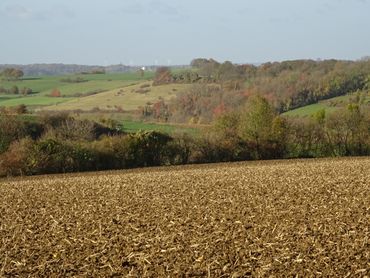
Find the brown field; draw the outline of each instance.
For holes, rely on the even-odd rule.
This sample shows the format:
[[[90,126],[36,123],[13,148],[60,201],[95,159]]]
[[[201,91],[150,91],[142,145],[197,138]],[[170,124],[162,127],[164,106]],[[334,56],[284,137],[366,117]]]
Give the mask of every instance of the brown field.
[[[369,274],[370,263],[369,229],[370,225],[370,158],[353,158],[349,159],[334,159],[256,162],[145,169],[129,171],[50,176],[0,181],[0,277],[213,277],[260,277],[264,276],[281,277],[364,277]]]

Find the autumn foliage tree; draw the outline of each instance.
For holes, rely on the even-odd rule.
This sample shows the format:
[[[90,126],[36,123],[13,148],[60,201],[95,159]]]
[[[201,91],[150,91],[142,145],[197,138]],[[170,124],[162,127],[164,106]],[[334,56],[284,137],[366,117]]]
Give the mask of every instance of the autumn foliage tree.
[[[61,97],[62,96],[60,90],[56,88],[52,90],[50,94],[51,97]]]
[[[172,82],[173,80],[173,78],[170,69],[167,67],[159,67],[156,71],[154,79],[153,85],[157,85],[168,84]]]

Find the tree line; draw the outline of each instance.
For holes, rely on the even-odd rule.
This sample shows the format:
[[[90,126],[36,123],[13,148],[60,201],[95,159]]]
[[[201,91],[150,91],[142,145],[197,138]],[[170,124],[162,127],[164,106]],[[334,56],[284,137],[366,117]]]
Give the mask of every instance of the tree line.
[[[211,128],[200,135],[191,137],[186,134],[176,134],[170,135],[154,131],[141,131],[134,134],[125,134],[119,125],[104,125],[92,121],[75,119],[67,114],[50,114],[40,115],[37,120],[26,119],[22,116],[3,112],[0,117],[0,175],[27,175],[104,170],[166,165],[179,165],[191,163],[203,163],[267,159],[320,157],[370,155],[370,112],[357,103],[352,103],[337,112],[327,115],[323,109],[312,117],[299,119],[280,116],[266,98],[256,95],[251,97],[243,108],[222,115],[216,120]]]

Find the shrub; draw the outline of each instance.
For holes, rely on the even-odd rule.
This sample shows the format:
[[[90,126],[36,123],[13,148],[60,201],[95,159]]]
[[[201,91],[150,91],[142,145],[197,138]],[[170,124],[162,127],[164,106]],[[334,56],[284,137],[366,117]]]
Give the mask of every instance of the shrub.
[[[140,85],[140,89],[141,87],[142,89],[151,87],[151,85],[147,83]]]
[[[17,116],[4,113],[3,113],[1,114],[0,115],[0,153],[5,152],[8,147],[12,141],[15,141],[21,139],[24,135],[25,131],[24,130],[24,122],[20,121]]]
[[[180,165],[189,163],[192,151],[193,151],[194,147],[194,141],[189,135],[185,134],[175,134],[172,139],[172,140],[167,143],[165,150],[165,152],[163,164],[170,165]]]
[[[9,89],[9,93],[12,94],[19,94],[19,88],[15,85],[13,86]]]
[[[88,149],[76,144],[74,145],[62,142],[52,139],[45,139],[35,143],[32,147],[29,156],[29,166],[33,174],[39,174],[60,173],[93,170],[94,154]]]
[[[52,97],[61,97],[62,96],[60,90],[58,89],[53,89],[49,96]]]
[[[150,92],[152,90],[148,89],[144,89],[141,88],[137,89],[136,88],[135,93],[143,94],[146,94]]]
[[[29,153],[32,148],[33,141],[29,138],[25,138],[18,141],[15,141],[11,143],[7,151],[0,156],[0,176],[6,176],[25,175],[30,173],[29,157]]]
[[[153,131],[140,131],[135,134],[130,134],[124,137],[123,144],[125,148],[124,158],[126,162],[127,167],[136,167],[153,166],[157,166],[161,165],[164,159],[165,155],[165,150],[167,143],[171,141],[171,137],[165,134],[159,132]]]
[[[158,67],[156,71],[153,84],[154,86],[158,85],[167,84],[173,82],[173,78],[170,69],[167,67]]]

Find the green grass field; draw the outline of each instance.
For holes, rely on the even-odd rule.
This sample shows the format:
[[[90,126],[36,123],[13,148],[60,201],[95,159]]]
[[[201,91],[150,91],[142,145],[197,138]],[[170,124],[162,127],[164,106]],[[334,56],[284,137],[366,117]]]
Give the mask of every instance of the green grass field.
[[[157,131],[164,132],[169,134],[178,133],[185,133],[196,136],[200,134],[202,130],[204,130],[211,126],[205,125],[200,126],[198,125],[178,124],[174,123],[158,123],[141,121],[140,119],[133,117],[132,113],[120,113],[94,112],[88,112],[84,113],[71,113],[71,115],[77,118],[82,120],[86,119],[92,121],[99,122],[103,122],[108,119],[121,123],[123,127],[123,131],[131,133],[141,130],[148,131]]]
[[[143,77],[136,73],[119,73],[97,74],[52,76],[32,77],[25,77],[24,79],[16,81],[10,81],[0,80],[0,87],[8,89],[16,85],[20,90],[25,87],[31,88],[34,94],[28,96],[16,95],[0,95],[0,106],[13,106],[21,104],[24,104],[28,106],[40,106],[55,105],[55,104],[71,100],[68,98],[54,98],[48,97],[53,89],[58,89],[64,97],[76,97],[77,94],[90,94],[96,92],[108,91],[117,88],[121,88],[130,85],[139,83],[152,78],[154,74],[153,72],[147,72]],[[63,82],[62,79],[69,78],[73,79],[77,77],[83,78],[86,82],[74,83]]]
[[[154,72],[145,72],[144,76],[142,78],[138,73],[134,72],[129,72],[125,73],[115,73],[99,74],[95,74],[79,75],[85,79],[90,80],[114,80],[133,81],[139,81],[152,79],[154,76]]]
[[[77,83],[68,83],[58,88],[60,91],[62,96],[76,96],[76,94],[86,94],[95,92],[99,92],[111,90],[117,88],[124,87],[133,84],[135,84],[140,81],[126,80],[114,80],[110,81],[94,80],[90,80],[92,81]],[[45,91],[41,92],[42,95],[48,96],[53,89],[50,89]]]
[[[323,109],[328,113],[332,112],[337,110],[339,108],[334,107],[330,107],[323,103],[319,103],[315,104],[309,105],[302,107],[286,112],[282,114],[286,116],[296,116],[305,117],[313,115],[319,111]]]
[[[12,87],[12,86],[16,86],[20,89],[24,87],[30,88],[34,91],[32,92],[38,93],[58,87],[61,83],[59,80],[64,77],[62,76],[44,76],[40,77],[24,77],[26,78],[21,80],[15,81],[9,81],[1,80],[0,78],[0,87],[2,87],[8,89]]]
[[[0,95],[0,103],[5,101],[17,98],[19,98],[19,96],[15,95],[3,94],[5,95],[1,94]]]
[[[9,94],[0,94],[0,106],[10,107],[25,104],[30,111],[37,110],[53,111],[76,110],[83,110],[87,111],[97,107],[103,110],[115,110],[119,107],[125,110],[130,111],[136,110],[139,106],[143,106],[149,103],[153,103],[161,99],[168,100],[192,85],[176,84],[157,86],[152,86],[150,79],[154,76],[154,72],[146,72],[143,77],[136,73],[87,74],[33,77],[27,77],[18,81],[8,81],[0,80],[0,87],[8,89],[16,85],[20,90],[24,87],[31,88],[34,93],[28,96]],[[186,132],[193,135],[199,133],[199,129],[192,127],[181,125],[148,123],[131,119],[132,111],[125,114],[119,113],[112,113],[108,117],[114,119],[123,124],[124,131],[129,132],[135,132],[139,130],[152,130],[164,132],[169,134]],[[101,117],[100,113],[85,113],[81,114],[91,116],[81,116],[97,120]],[[62,79],[74,79],[78,77],[83,78],[85,82],[73,83],[62,81]],[[50,97],[50,92],[56,88],[61,92],[62,97]],[[77,97],[78,93],[85,96]]]
[[[311,116],[323,109],[329,114],[347,106],[351,101],[352,103],[356,101],[356,94],[352,93],[347,95],[336,97],[322,101],[318,103],[302,107],[283,113],[283,115],[288,116],[293,116],[306,117]],[[370,107],[370,92],[362,92],[359,97],[362,98],[362,103]]]
[[[117,81],[141,81],[151,79],[153,78],[154,74],[153,72],[146,72],[142,78],[138,73],[127,72],[129,73],[118,73],[96,74],[74,74],[53,76],[27,77],[17,81],[9,81],[0,79],[0,87],[9,88],[15,85],[20,88],[27,87],[33,89],[33,91],[38,93],[53,89],[54,88],[60,88],[72,84],[67,82],[62,82],[61,79],[69,78],[73,78],[80,77],[88,81],[81,84],[86,84],[92,81],[102,81],[106,82]]]
[[[19,97],[3,100],[2,101],[0,97],[0,106],[10,107],[11,106],[15,106],[23,104],[27,106],[42,106],[57,105],[64,102],[70,101],[73,98],[63,97],[59,98],[43,96],[35,95],[36,96],[20,97]]]

